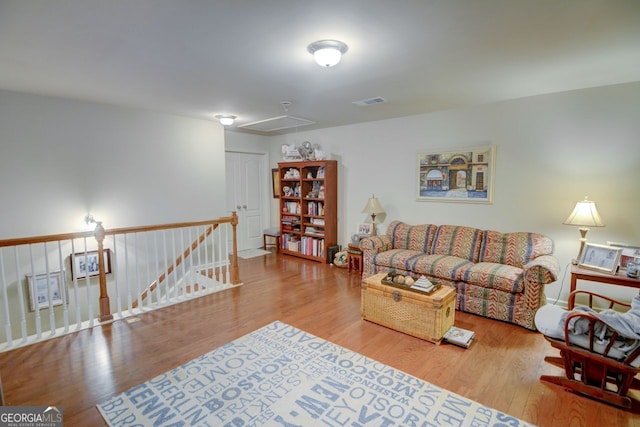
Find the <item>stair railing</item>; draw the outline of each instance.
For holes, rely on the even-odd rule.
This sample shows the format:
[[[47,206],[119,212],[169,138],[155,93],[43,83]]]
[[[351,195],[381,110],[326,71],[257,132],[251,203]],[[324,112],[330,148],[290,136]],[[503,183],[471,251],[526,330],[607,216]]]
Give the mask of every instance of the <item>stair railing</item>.
[[[237,216],[235,211],[231,216],[205,221],[112,229],[104,229],[102,223],[97,223],[94,231],[0,240],[0,352],[93,326],[117,318],[123,318],[240,285],[237,257]]]

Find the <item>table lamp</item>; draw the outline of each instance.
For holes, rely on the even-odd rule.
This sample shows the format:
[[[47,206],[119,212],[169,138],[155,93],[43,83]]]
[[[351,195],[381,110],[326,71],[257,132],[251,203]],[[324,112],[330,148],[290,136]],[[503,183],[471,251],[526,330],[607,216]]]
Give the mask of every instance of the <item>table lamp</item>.
[[[367,203],[365,207],[362,212],[365,213],[370,214],[372,219],[372,229],[371,236],[377,236],[376,228],[375,219],[377,215],[385,213],[385,212],[380,203],[378,199],[373,194],[372,197],[368,199]]]
[[[586,235],[589,230],[589,227],[603,227],[604,224],[596,208],[595,202],[589,201],[587,195],[583,201],[578,201],[575,206],[573,211],[562,224],[578,226],[581,236],[579,253],[576,261],[579,263],[586,240]]]

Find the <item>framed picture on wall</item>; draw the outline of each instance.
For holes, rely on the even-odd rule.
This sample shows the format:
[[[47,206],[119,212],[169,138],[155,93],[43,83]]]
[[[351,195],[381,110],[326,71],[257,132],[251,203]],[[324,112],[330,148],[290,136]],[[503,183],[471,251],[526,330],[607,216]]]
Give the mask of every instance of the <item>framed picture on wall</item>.
[[[418,153],[417,158],[416,197],[418,201],[485,203],[489,204],[493,203],[494,192],[496,145],[474,147],[438,149]]]
[[[63,271],[55,271],[55,272],[36,274],[38,275],[27,275],[28,290],[29,298],[29,307],[30,311],[34,311],[49,307],[62,305],[66,299],[66,285],[65,276]]]
[[[82,279],[83,278],[97,276],[99,275],[99,269],[98,250],[95,251],[91,251],[75,253],[71,255],[71,260],[72,278]],[[109,249],[104,249],[105,274],[111,273],[111,258]]]
[[[622,250],[622,248],[612,246],[589,243],[585,243],[579,263],[579,266],[610,274],[614,274],[617,272],[620,261]]]
[[[272,188],[273,198],[277,199],[278,198],[280,197],[280,176],[279,169],[275,168],[273,169],[272,170]]]

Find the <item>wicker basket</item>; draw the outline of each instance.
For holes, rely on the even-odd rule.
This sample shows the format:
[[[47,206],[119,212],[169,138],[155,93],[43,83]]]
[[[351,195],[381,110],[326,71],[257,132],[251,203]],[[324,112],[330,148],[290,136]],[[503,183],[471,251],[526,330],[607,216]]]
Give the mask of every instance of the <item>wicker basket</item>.
[[[429,295],[408,289],[402,289],[381,283],[381,280],[386,274],[378,274],[364,280],[362,284],[361,299],[361,314],[363,319],[382,325],[407,334],[439,344],[444,334],[454,324],[455,310],[455,291],[452,287],[444,286]]]

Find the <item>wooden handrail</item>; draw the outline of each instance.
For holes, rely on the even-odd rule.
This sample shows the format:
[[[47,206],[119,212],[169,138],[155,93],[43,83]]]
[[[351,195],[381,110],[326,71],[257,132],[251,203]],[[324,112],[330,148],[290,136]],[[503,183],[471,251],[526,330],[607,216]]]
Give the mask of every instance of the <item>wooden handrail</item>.
[[[215,220],[188,222],[173,223],[147,226],[138,226],[122,228],[104,229],[105,236],[112,235],[159,230],[178,228],[216,224],[229,223],[233,225],[237,225],[237,215],[234,211],[231,217],[221,217]],[[0,240],[0,247],[17,246],[39,243],[78,239],[95,236],[95,231],[87,231],[83,232],[79,232],[37,236],[17,238],[5,239]]]
[[[153,231],[168,229],[179,228],[202,226],[206,226],[212,224],[217,225],[225,223],[229,223],[233,225],[237,225],[237,214],[233,211],[232,216],[219,218],[214,220],[203,221],[187,222],[165,224],[146,226],[138,226],[105,230],[106,235],[124,234],[129,233]]]
[[[26,245],[40,243],[53,242],[78,239],[90,237],[94,237],[94,231],[87,231],[85,232],[80,232],[59,234],[27,237],[7,239],[0,240],[0,247],[5,247]]]

